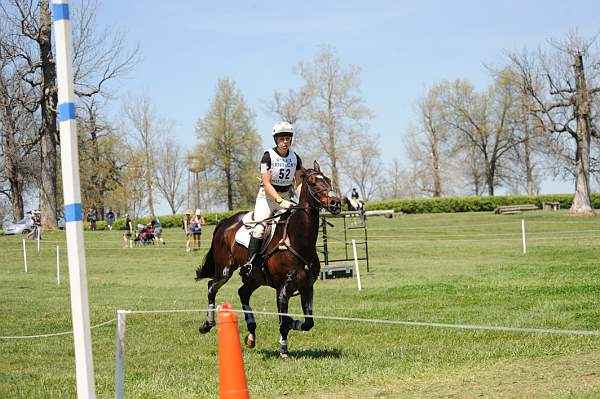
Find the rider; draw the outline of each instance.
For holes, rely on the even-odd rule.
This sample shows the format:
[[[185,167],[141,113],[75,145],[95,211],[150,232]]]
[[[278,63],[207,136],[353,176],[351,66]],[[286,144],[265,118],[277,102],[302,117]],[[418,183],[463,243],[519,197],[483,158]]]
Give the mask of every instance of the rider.
[[[359,195],[356,189],[357,188],[352,188],[351,198],[355,200],[358,200],[359,199]]]
[[[295,193],[295,186],[294,182],[295,172],[301,168],[301,158],[290,148],[294,133],[294,128],[290,123],[281,121],[275,124],[272,129],[272,133],[276,146],[265,151],[260,162],[261,184],[256,200],[254,212],[254,220],[259,222],[269,217],[278,209],[288,209],[293,205],[291,200]],[[246,262],[240,269],[240,276],[247,277],[251,274],[254,258],[262,243],[265,227],[263,223],[257,223],[252,229]]]

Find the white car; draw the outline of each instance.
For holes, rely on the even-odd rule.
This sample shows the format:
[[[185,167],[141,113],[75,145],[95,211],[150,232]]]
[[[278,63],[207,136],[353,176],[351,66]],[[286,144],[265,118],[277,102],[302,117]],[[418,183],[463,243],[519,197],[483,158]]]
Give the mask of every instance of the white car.
[[[27,217],[22,219],[16,223],[7,223],[3,226],[3,230],[5,235],[28,234],[32,229],[32,224],[30,218]]]

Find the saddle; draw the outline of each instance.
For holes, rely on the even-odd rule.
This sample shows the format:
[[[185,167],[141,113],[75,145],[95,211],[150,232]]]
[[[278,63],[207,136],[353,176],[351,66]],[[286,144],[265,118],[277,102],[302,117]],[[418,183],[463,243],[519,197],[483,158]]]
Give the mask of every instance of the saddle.
[[[245,214],[242,218],[243,225],[238,229],[235,235],[235,241],[239,244],[247,248],[249,244],[250,238],[250,234],[254,225],[253,211],[252,211]],[[277,217],[267,222],[266,223],[263,243],[259,251],[259,252],[263,252],[264,250],[272,240],[276,229],[277,223],[281,217]]]

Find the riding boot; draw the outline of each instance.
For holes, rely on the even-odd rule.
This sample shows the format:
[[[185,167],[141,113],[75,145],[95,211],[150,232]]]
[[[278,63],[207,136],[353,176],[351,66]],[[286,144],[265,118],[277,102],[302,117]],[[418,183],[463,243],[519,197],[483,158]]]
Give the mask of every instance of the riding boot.
[[[249,277],[252,271],[254,260],[258,251],[261,246],[263,240],[251,236],[248,247],[247,259],[244,265],[240,269],[240,273],[239,271],[240,276],[245,277]]]

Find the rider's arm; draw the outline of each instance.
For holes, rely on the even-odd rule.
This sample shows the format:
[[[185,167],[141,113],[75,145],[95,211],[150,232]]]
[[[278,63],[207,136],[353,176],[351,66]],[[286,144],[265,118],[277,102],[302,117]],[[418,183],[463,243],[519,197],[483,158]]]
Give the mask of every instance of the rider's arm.
[[[281,198],[273,186],[271,182],[271,174],[270,170],[265,171],[267,172],[261,174],[261,179],[263,187],[267,195],[277,202],[279,203],[278,198]]]

